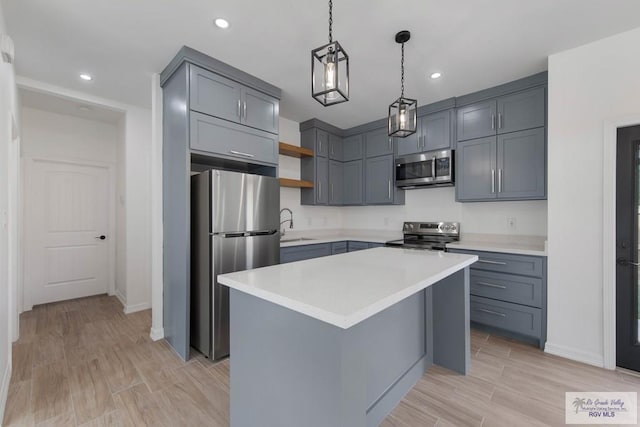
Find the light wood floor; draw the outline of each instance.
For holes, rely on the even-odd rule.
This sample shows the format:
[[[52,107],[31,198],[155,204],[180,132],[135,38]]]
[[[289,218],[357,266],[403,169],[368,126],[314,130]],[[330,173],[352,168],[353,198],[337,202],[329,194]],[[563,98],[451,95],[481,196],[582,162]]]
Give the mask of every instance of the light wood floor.
[[[229,426],[229,361],[215,364],[200,356],[187,363],[182,362],[163,341],[153,342],[148,338],[151,320],[149,311],[124,316],[120,302],[114,297],[100,296],[34,307],[33,311],[21,314],[21,338],[13,347],[13,372],[3,426]],[[564,391],[640,391],[640,378],[619,372],[611,372],[548,355],[532,347],[474,331],[472,335],[472,367],[469,375],[461,376],[434,366],[418,383],[384,422],[383,427],[464,426],[564,426]]]

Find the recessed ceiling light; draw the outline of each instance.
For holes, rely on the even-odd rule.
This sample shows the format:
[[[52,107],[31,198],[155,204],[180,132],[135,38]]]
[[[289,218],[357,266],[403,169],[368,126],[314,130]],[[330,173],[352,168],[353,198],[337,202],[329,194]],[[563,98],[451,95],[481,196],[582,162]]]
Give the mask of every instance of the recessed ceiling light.
[[[226,20],[222,18],[218,18],[216,19],[215,20],[215,25],[220,28],[225,29],[229,27],[229,22]]]
[[[81,73],[83,74],[80,74],[80,78],[85,81],[89,81],[93,80],[93,77],[90,75],[85,73]]]
[[[430,75],[431,80],[432,79],[437,79],[441,77],[443,75],[439,72],[435,72]]]

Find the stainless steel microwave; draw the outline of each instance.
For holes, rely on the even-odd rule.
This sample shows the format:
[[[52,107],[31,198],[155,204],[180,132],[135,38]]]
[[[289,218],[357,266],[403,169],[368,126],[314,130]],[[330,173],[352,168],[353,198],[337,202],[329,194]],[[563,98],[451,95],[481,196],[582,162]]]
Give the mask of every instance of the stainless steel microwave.
[[[425,186],[450,186],[454,185],[454,153],[451,149],[431,152],[415,154],[396,158],[395,165],[395,176],[396,186],[407,189]]]

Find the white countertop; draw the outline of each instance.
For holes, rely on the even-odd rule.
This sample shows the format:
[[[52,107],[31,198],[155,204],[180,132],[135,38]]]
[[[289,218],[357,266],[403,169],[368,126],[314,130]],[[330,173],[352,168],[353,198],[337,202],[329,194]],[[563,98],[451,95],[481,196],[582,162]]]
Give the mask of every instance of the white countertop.
[[[306,240],[287,241],[279,243],[281,248],[295,246],[327,243],[343,241],[359,241],[371,243],[385,243],[390,240],[402,239],[402,234],[396,234],[392,235],[386,234],[375,234],[370,234],[363,235],[347,234],[335,234],[319,235],[315,234],[316,237],[307,237],[307,235],[302,235]],[[286,234],[284,238],[285,240],[288,238]]]
[[[514,254],[540,256],[547,256],[546,243],[546,238],[542,236],[525,236],[478,234],[463,235],[460,242],[450,243],[445,246],[449,249],[461,249],[481,251],[497,252]]]
[[[312,259],[222,275],[218,276],[219,282],[232,288],[282,306],[344,329],[349,328],[477,261],[477,256],[429,251],[393,248],[376,248],[368,250]]]

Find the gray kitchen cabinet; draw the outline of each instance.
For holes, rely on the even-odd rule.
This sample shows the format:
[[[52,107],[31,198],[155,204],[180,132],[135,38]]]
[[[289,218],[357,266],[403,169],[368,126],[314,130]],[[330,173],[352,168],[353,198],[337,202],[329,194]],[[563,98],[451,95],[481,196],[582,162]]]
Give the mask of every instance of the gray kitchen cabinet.
[[[456,153],[456,201],[496,199],[496,165],[497,161],[495,137],[488,137],[462,142],[458,142]]]
[[[281,264],[298,261],[332,255],[332,250],[331,243],[325,243],[321,244],[315,244],[285,247],[280,249],[280,262]]]
[[[367,158],[365,168],[365,204],[393,204],[394,185],[393,166],[393,155],[388,155],[379,157]]]
[[[348,251],[348,242],[346,241],[342,241],[338,242],[332,242],[331,245],[331,254],[334,255],[338,254],[345,253]]]
[[[315,130],[316,134],[315,139],[315,143],[313,147],[308,147],[313,149],[316,156],[324,157],[328,157],[329,149],[329,133],[319,129]]]
[[[546,185],[545,162],[545,128],[537,128],[529,130],[499,135],[497,139],[497,164],[498,170],[497,195],[498,199],[515,199],[544,198]]]
[[[479,328],[491,330],[508,336],[526,341],[535,341],[539,347],[543,349],[546,341],[547,288],[546,283],[546,257],[471,250],[448,249],[449,252],[477,255],[480,259],[470,267],[470,315],[472,324]]]
[[[343,195],[343,205],[359,205],[363,204],[363,191],[364,187],[363,182],[363,160],[354,160],[343,163]]]
[[[363,158],[363,134],[357,134],[347,137],[345,137],[342,144],[343,148],[343,161],[348,162],[348,161],[359,160]]]
[[[343,147],[342,138],[333,134],[329,134],[329,158],[332,160],[343,161]]]
[[[546,110],[545,87],[541,86],[465,106],[459,108],[457,114],[457,135],[458,141],[468,140],[545,126],[546,118]]]
[[[453,141],[451,129],[451,109],[423,116],[418,118],[417,132],[405,138],[394,138],[397,149],[397,155],[400,156],[424,152],[440,150],[451,149],[453,145]]]
[[[278,134],[279,126],[279,102],[276,98],[194,65],[190,65],[190,101],[189,106],[191,110],[266,131],[271,133]]]
[[[369,244],[368,242],[368,248],[374,248],[383,247],[386,245],[383,243],[370,242]]]
[[[354,241],[348,241],[348,252],[350,252],[362,250],[369,249],[369,244],[368,242]]]
[[[491,99],[462,107],[457,109],[457,137],[458,141],[462,141],[491,136],[496,134],[496,118],[497,104],[495,99]]]
[[[365,152],[366,158],[392,154],[393,154],[393,138],[388,136],[388,129],[385,127],[366,132],[364,135]]]
[[[323,205],[328,204],[329,198],[329,162],[327,158],[320,157],[316,157],[316,176],[315,180],[316,192],[316,204]]]
[[[273,134],[196,112],[191,112],[190,117],[190,149],[208,154],[215,154],[219,157],[258,163],[274,164],[278,162],[278,136]]]
[[[334,206],[341,206],[343,203],[343,163],[335,160],[329,160],[328,185],[328,204]]]

